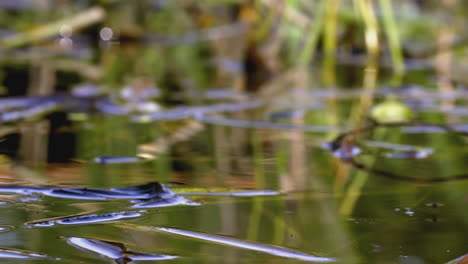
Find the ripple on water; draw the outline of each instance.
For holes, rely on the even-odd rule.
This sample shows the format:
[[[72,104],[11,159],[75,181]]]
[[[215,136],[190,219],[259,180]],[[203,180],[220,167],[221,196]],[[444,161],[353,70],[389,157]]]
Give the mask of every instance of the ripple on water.
[[[95,239],[76,237],[63,237],[69,244],[75,247],[86,250],[104,257],[115,260],[118,263],[127,263],[127,261],[150,260],[167,260],[177,258],[177,256],[157,254],[135,251],[127,249],[125,245],[121,242],[101,240]]]
[[[129,212],[124,211],[120,212],[116,212],[101,214],[88,214],[76,216],[69,216],[59,217],[51,219],[41,219],[25,223],[25,227],[50,227],[58,225],[72,225],[93,224],[110,222],[125,219],[137,218],[142,216],[143,211],[137,212]]]
[[[23,259],[28,260],[43,259],[50,258],[50,257],[44,254],[40,253],[23,250],[18,249],[4,248],[0,248],[0,259]]]
[[[8,225],[0,225],[0,233],[7,232],[15,228],[14,226]]]

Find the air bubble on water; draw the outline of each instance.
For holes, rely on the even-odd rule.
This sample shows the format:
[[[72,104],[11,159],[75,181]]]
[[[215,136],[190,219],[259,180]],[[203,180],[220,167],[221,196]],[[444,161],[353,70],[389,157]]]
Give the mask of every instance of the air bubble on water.
[[[60,28],[59,33],[60,31],[60,36],[64,38],[70,38],[72,34],[72,28],[70,26],[66,25],[62,25]]]
[[[439,202],[429,202],[425,204],[427,207],[437,208],[440,207],[444,206],[444,204]]]
[[[372,250],[371,251],[376,253],[381,252],[384,250],[383,246],[378,244],[374,244],[372,243],[370,244],[372,248]]]
[[[99,34],[102,40],[107,41],[111,40],[113,36],[113,34],[114,34],[112,29],[108,27],[105,27],[101,29]]]
[[[409,216],[413,216],[415,213],[416,212],[412,211],[409,210],[404,213]]]

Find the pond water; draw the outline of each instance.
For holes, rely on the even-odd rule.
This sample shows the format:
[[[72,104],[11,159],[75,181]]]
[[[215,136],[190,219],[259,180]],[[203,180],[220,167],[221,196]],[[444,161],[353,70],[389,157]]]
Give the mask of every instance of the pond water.
[[[251,104],[257,99],[250,98],[243,102],[225,103],[207,101],[199,106],[183,108],[190,113],[151,122],[133,122],[130,116],[90,115],[83,120],[71,121],[73,114],[58,113],[36,121],[9,124],[17,130],[4,135],[0,146],[3,153],[1,200],[1,235],[0,255],[3,263],[18,263],[18,257],[33,263],[107,263],[151,262],[186,263],[301,263],[305,261],[348,263],[444,263],[466,253],[467,188],[465,150],[459,146],[465,142],[463,122],[452,123],[450,129],[432,122],[433,118],[453,118],[461,122],[463,115],[452,114],[428,107],[415,108],[425,123],[373,127],[356,133],[350,145],[360,151],[349,151],[349,146],[335,146],[335,152],[327,150],[326,145],[346,130],[346,124],[329,122],[327,101],[337,101],[345,114],[358,99],[332,90],[299,91],[300,97]],[[123,188],[161,181],[167,190],[160,186]],[[302,92],[323,99],[309,101]],[[159,112],[159,116],[176,111],[170,108]]]
[[[425,52],[434,48],[425,38],[422,48],[416,42],[406,45],[406,73],[391,80],[387,53],[379,62],[368,62],[363,54],[336,54],[329,68],[327,54],[318,54],[319,63],[286,70],[274,59],[259,59],[261,49],[252,51],[247,24],[230,19],[243,7],[216,6],[208,0],[206,6],[180,8],[168,1],[143,1],[136,5],[106,1],[105,8],[87,6],[89,1],[77,1],[76,7],[67,1],[59,1],[72,18],[47,25],[33,39],[27,34],[17,33],[22,24],[3,29],[6,19],[0,19],[0,34],[11,38],[0,39],[0,181],[0,263],[334,263],[353,264],[366,263],[399,264],[466,263],[468,248],[468,152],[466,147],[468,134],[468,93],[462,81],[449,89],[436,89],[435,80],[440,74]],[[13,19],[18,14],[35,17],[34,23],[44,24],[49,16],[53,22],[60,17],[41,1],[37,6],[31,1],[0,1],[0,12]],[[375,109],[388,102],[409,112],[395,122],[375,120]],[[118,24],[132,12],[147,15],[130,25]],[[75,25],[78,10],[93,20]],[[184,18],[170,27],[166,21],[171,16]],[[274,44],[263,48],[275,54],[275,39],[267,40]],[[65,21],[79,30],[75,32],[60,24]],[[50,12],[36,17],[30,14],[36,10]],[[45,45],[38,40],[55,40]],[[165,8],[175,13],[165,16]],[[140,21],[145,33],[138,31]]]

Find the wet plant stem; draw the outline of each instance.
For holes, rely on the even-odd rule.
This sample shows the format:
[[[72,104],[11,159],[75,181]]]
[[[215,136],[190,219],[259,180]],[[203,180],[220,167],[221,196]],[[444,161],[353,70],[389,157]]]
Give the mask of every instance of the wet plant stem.
[[[322,33],[323,27],[323,19],[325,12],[324,12],[327,0],[322,0],[318,5],[313,19],[309,25],[309,30],[305,41],[304,46],[299,57],[300,63],[304,65],[308,64],[313,58],[315,54],[320,34]]]
[[[380,5],[383,13],[383,23],[384,29],[389,40],[389,45],[392,59],[394,74],[394,85],[398,85],[401,81],[401,77],[405,70],[403,57],[398,29],[395,19],[392,6],[390,0],[379,0]]]
[[[378,25],[374,9],[373,10],[373,5],[371,0],[355,0],[355,4],[356,4],[361,15],[365,26],[365,41],[368,52],[370,57],[376,57],[378,53],[379,49],[378,29]]]
[[[337,35],[338,13],[338,8],[340,4],[341,0],[327,0],[325,6],[325,15],[324,38],[324,62],[323,66],[324,72],[324,82],[325,86],[333,86],[336,81],[335,63],[336,65],[335,57],[337,42]]]

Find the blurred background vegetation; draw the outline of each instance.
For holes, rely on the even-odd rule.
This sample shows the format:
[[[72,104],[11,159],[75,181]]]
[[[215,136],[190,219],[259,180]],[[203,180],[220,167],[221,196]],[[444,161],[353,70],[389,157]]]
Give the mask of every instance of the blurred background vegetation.
[[[118,89],[126,85],[155,86],[162,88],[164,93],[220,87],[240,90],[257,91],[264,84],[292,69],[302,68],[313,74],[315,86],[363,87],[373,84],[363,84],[364,73],[371,69],[391,86],[397,87],[413,82],[421,84],[422,80],[406,79],[404,73],[410,70],[435,71],[436,80],[424,82],[429,86],[450,89],[467,81],[461,69],[465,68],[467,52],[466,48],[467,34],[465,30],[467,6],[460,1],[453,0],[435,1],[401,0],[313,0],[309,1],[295,0],[282,1],[276,0],[202,0],[198,1],[182,0],[170,1],[158,0],[121,1],[113,0],[93,1],[39,0],[4,0],[0,5],[0,63],[0,79],[5,94],[21,94],[22,84],[29,78],[19,78],[17,68],[48,64],[49,71],[57,71],[58,76],[67,76],[48,90],[68,90],[71,85],[85,81],[104,84]]]

